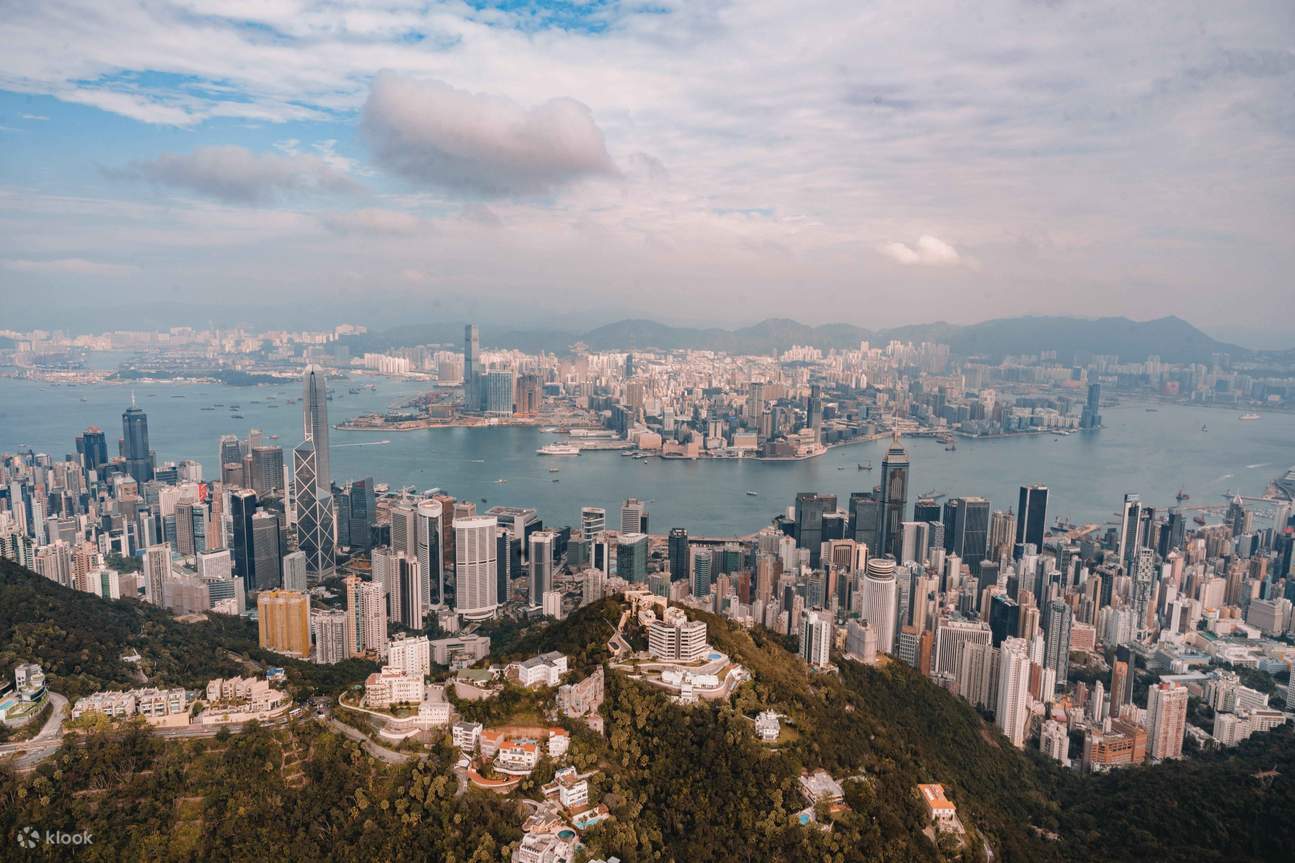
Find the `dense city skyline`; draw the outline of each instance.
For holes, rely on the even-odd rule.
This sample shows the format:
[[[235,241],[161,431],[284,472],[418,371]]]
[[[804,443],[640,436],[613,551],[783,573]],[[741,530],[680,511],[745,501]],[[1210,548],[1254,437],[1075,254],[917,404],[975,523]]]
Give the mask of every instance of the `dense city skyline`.
[[[311,304],[341,312],[357,289],[389,308],[467,303],[472,318],[525,301],[535,318],[591,325],[642,311],[636,297],[649,297],[665,320],[720,319],[737,303],[775,308],[790,294],[810,290],[821,301],[800,314],[812,324],[841,318],[883,327],[940,317],[960,323],[1021,313],[1124,314],[1143,319],[1174,311],[1222,338],[1285,347],[1269,308],[1288,292],[1292,132],[1284,111],[1294,72],[1285,44],[1293,13],[1287,3],[1240,3],[1223,16],[1163,3],[1105,5],[999,2],[957,12],[932,5],[652,4],[369,5],[364,9],[306,3],[117,5],[111,15],[91,4],[37,4],[14,11],[2,26],[9,50],[0,60],[0,272],[6,297],[37,290],[50,310],[155,303],[203,304],[215,296],[250,307]],[[552,292],[570,300],[559,310],[533,301]]]

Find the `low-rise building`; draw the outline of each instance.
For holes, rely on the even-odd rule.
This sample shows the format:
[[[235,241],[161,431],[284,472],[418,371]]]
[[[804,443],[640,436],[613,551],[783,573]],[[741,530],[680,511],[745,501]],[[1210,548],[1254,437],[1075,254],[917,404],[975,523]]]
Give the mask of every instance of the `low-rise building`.
[[[287,710],[290,700],[287,694],[271,686],[269,680],[249,677],[236,677],[225,679],[215,679],[209,682],[207,688],[207,704],[200,716],[201,724],[237,723],[255,720],[263,721],[278,715]]]
[[[566,716],[575,718],[596,712],[603,702],[604,696],[604,673],[601,666],[583,680],[573,684],[564,684],[559,687],[557,698],[558,709]]]
[[[957,817],[956,808],[945,796],[943,786],[939,784],[918,784],[918,790],[929,817],[937,830],[944,832],[964,833],[963,828]]]
[[[769,710],[760,712],[755,720],[755,734],[761,741],[772,742],[778,738],[780,731],[780,725],[777,712]]]
[[[706,625],[703,621],[689,621],[683,609],[670,607],[665,609],[661,620],[653,620],[648,626],[649,653],[655,658],[667,661],[692,662],[701,659],[709,650]]]
[[[555,650],[523,661],[510,663],[505,668],[505,678],[524,687],[549,686],[557,686],[560,682],[561,676],[568,671],[567,657]]]
[[[838,803],[843,800],[844,792],[840,784],[833,779],[825,770],[819,769],[813,771],[802,773],[798,780],[802,796],[811,807],[820,802],[830,803]]]
[[[144,717],[150,724],[167,725],[187,724],[190,702],[186,690],[178,688],[165,690],[150,687],[123,691],[102,691],[80,698],[73,707],[71,715],[74,720],[89,712],[101,713],[111,718],[127,718],[137,715]]]
[[[490,654],[490,637],[476,634],[443,638],[430,641],[431,661],[438,665],[447,666],[454,670],[472,665]]]
[[[482,723],[468,722],[457,722],[452,727],[452,741],[454,746],[467,753],[473,753],[478,749],[482,735]]]
[[[380,672],[369,674],[365,684],[365,706],[376,709],[387,709],[396,704],[421,704],[425,693],[422,674],[408,674],[398,667],[387,665],[382,668]]]

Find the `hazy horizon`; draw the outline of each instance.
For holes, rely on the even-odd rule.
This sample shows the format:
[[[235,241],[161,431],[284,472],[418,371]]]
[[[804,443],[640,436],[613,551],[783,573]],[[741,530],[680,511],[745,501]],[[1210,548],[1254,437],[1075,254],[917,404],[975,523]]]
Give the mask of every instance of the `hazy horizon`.
[[[1295,8],[1279,1],[1190,8],[1172,2],[1110,5],[997,1],[953,11],[939,4],[633,3],[367,4],[215,0],[106,6],[73,1],[15,7],[0,26],[0,294],[11,326],[55,327],[109,306],[228,306],[235,316],[281,307],[286,328],[328,319],[517,321],[584,329],[630,316],[687,324],[788,316],[812,325],[837,320],[877,329],[940,320],[961,324],[1021,315],[1181,317],[1220,340],[1288,349],[1278,308],[1289,298],[1295,236],[1295,60],[1290,50]]]

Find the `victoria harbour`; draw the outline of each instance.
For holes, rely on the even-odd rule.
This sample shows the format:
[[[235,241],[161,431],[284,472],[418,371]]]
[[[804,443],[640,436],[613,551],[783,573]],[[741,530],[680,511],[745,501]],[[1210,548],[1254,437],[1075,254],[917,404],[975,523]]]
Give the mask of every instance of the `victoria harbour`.
[[[369,476],[392,487],[439,488],[464,499],[536,508],[547,523],[575,523],[583,506],[613,507],[630,495],[649,502],[652,533],[678,526],[715,535],[745,535],[766,526],[798,491],[829,492],[844,501],[851,492],[869,489],[878,482],[875,471],[859,470],[859,464],[880,464],[888,439],[832,448],[819,458],[782,462],[751,459],[643,460],[620,457],[616,452],[588,452],[567,459],[536,456],[537,448],[560,437],[529,426],[421,429],[407,432],[334,430],[332,453],[336,476]],[[1161,403],[1153,411],[1132,402],[1106,409],[1102,430],[1064,435],[1043,434],[960,440],[957,451],[949,452],[935,439],[919,438],[904,441],[912,456],[911,495],[982,494],[1003,510],[1015,504],[1018,482],[1028,481],[1052,487],[1055,516],[1078,524],[1112,521],[1123,494],[1134,489],[1162,512],[1184,491],[1183,509],[1224,506],[1226,492],[1256,497],[1295,460],[1295,414],[1266,412],[1260,421],[1240,422],[1235,411]],[[58,457],[72,450],[72,435],[92,424],[113,430],[133,394],[149,414],[152,444],[159,461],[194,459],[211,463],[221,434],[245,435],[254,427],[289,448],[302,436],[298,386],[231,387],[212,384],[165,384],[70,386],[0,379],[0,451],[32,450]],[[335,425],[359,413],[380,410],[418,394],[425,388],[410,380],[358,375],[351,382],[358,393],[348,393],[345,381],[334,384],[329,419]],[[243,418],[230,419],[231,404]]]

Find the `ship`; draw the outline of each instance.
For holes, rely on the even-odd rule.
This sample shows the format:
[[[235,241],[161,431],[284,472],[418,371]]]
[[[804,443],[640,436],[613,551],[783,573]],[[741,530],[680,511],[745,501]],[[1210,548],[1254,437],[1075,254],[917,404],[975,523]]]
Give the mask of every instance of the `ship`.
[[[552,443],[540,448],[536,452],[540,455],[565,456],[575,456],[580,454],[580,447],[570,444]]]
[[[749,490],[745,492],[747,496],[755,497],[760,495],[758,491]]]
[[[874,468],[871,461],[866,461],[866,462],[857,464],[857,469],[861,471],[870,471]]]
[[[552,467],[548,469],[549,474],[550,473],[556,473],[560,471],[560,468],[554,467]]]
[[[1201,427],[1201,432],[1208,432],[1207,424],[1203,424]]]
[[[1239,419],[1241,421],[1255,421],[1261,419],[1260,415],[1253,413],[1248,413],[1240,416]]]

